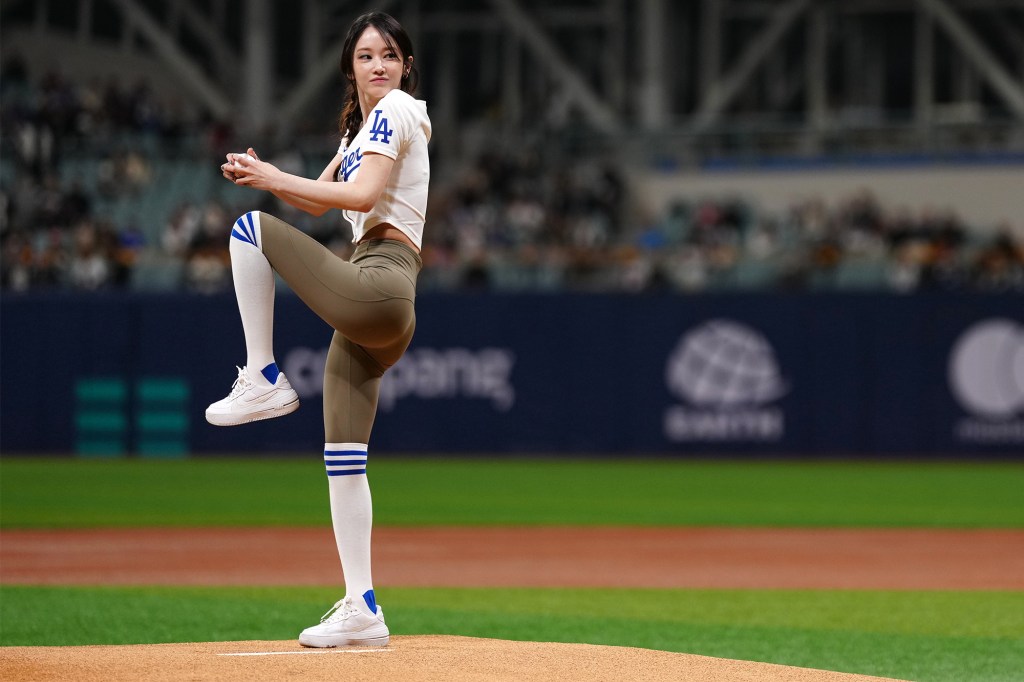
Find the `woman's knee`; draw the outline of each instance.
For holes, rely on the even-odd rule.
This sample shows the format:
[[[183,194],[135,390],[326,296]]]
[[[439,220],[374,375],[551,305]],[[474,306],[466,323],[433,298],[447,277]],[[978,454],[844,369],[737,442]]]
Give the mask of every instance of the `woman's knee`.
[[[258,210],[244,213],[233,224],[230,237],[263,249],[265,236],[271,236],[289,227],[285,222],[270,214]]]
[[[262,249],[261,226],[261,219],[260,212],[256,211],[251,211],[242,215],[233,223],[229,238],[229,244],[233,244],[237,242],[251,245]]]

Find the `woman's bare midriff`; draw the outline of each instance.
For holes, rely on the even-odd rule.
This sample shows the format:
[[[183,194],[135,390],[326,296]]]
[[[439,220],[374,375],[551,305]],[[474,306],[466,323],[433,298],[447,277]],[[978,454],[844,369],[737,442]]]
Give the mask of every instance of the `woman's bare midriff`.
[[[387,223],[381,223],[369,229],[363,236],[360,242],[383,239],[397,241],[407,245],[419,254],[420,250],[405,233],[392,225]]]

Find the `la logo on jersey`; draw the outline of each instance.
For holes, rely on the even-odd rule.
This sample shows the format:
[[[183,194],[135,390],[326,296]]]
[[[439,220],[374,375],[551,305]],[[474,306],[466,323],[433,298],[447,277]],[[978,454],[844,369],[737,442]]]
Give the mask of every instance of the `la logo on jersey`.
[[[382,142],[389,145],[391,136],[395,130],[389,128],[387,118],[380,115],[384,112],[379,109],[374,111],[374,119],[370,131],[370,140],[374,142]]]

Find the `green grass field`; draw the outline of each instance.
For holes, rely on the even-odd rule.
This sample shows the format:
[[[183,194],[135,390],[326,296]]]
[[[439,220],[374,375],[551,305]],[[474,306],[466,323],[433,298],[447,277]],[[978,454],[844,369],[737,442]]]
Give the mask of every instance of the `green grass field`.
[[[385,455],[372,458],[369,471],[373,488],[375,522],[381,525],[561,525],[881,527],[1024,528],[1024,466],[1018,464],[730,462],[685,462],[665,460],[535,460],[401,459]],[[253,526],[330,525],[322,460],[221,459],[176,461],[27,459],[0,459],[0,524],[4,527]]]
[[[512,639],[625,645],[876,675],[924,682],[1020,680],[1024,664],[1024,592],[925,592],[744,590],[413,589],[388,586],[379,592],[395,634],[454,634]],[[731,462],[405,459],[379,455],[370,468],[377,525],[540,525],[544,524],[1024,528],[1024,467],[1016,464]],[[329,524],[322,464],[318,461],[278,460],[127,461],[21,460],[0,458],[0,524],[4,529],[30,527],[320,525]],[[43,645],[292,638],[337,598],[336,588],[37,587],[0,585],[0,644]]]

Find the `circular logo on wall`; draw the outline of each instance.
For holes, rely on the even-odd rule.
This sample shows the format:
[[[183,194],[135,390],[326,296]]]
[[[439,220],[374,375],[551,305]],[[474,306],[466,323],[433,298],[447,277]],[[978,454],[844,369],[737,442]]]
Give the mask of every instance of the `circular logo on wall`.
[[[1008,419],[1024,409],[1024,326],[1012,320],[1001,318],[993,318],[976,323],[963,332],[952,349],[948,374],[952,392],[965,410],[979,417],[994,419]]]
[[[783,395],[787,390],[781,377],[773,349],[764,336],[755,329],[731,320],[715,319],[702,324],[683,336],[670,357],[666,369],[666,382],[674,394],[692,404],[705,407],[724,408],[765,404]]]

